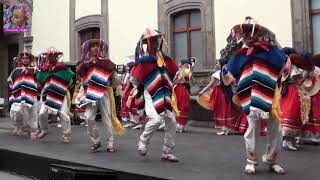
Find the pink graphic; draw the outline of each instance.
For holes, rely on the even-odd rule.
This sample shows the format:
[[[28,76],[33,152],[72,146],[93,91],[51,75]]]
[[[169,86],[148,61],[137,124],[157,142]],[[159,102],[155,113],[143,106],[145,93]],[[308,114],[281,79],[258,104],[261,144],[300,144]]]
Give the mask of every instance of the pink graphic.
[[[13,2],[9,4],[4,4],[3,9],[3,25],[4,23],[3,30],[5,32],[26,32],[29,30],[29,26],[28,21],[30,17],[30,10],[29,5],[24,3]]]

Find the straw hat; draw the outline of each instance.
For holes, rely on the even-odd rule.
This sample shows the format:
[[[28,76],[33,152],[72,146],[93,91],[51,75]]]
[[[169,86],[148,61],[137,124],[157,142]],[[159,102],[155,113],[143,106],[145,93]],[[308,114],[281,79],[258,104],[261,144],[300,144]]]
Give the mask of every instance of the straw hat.
[[[320,89],[320,83],[319,74],[318,74],[315,72],[313,72],[312,77],[305,80],[301,86],[299,88],[300,91],[305,94],[309,96],[312,96],[318,93]],[[320,54],[316,54],[318,55],[314,55],[311,59],[312,59],[312,62],[315,66],[320,67]]]
[[[308,79],[303,82],[301,86],[299,86],[299,91],[306,95],[310,96],[314,96],[315,95],[319,92],[320,88],[320,81],[319,76],[314,73],[311,78]]]

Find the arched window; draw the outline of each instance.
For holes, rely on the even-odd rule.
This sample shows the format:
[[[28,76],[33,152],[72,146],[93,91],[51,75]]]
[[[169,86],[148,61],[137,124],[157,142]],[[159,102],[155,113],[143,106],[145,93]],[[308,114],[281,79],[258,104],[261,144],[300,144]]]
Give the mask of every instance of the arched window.
[[[181,59],[195,56],[199,62],[203,59],[201,27],[201,17],[200,10],[190,10],[188,11],[183,11],[179,13],[176,13],[173,17],[173,27],[174,55],[175,59],[178,61]]]
[[[313,50],[314,54],[316,54],[320,53],[320,0],[311,0],[311,8],[312,30],[313,46]]]

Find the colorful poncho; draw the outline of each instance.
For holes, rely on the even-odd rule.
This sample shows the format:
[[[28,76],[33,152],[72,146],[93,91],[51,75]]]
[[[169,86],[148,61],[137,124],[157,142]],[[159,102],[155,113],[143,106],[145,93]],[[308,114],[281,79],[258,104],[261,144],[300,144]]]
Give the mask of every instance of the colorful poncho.
[[[275,47],[269,45],[262,48],[256,47],[254,50],[250,49],[250,53],[247,47],[242,49],[236,55],[230,58],[227,65],[227,69],[234,77],[238,77],[238,85],[236,93],[239,97],[241,105],[244,111],[249,114],[251,109],[257,109],[261,110],[265,112],[271,112],[272,108],[272,102],[274,97],[275,91],[277,85],[277,81],[280,75],[280,72],[285,63],[287,58],[285,54]]]
[[[30,106],[28,107],[33,106],[33,105],[37,99],[37,82],[36,78],[35,78],[38,72],[34,67],[31,67],[27,68],[15,68],[10,75],[8,79],[9,85],[10,96],[9,97],[9,103],[11,104],[16,103],[14,104],[19,104],[23,103],[25,105]]]
[[[38,74],[37,79],[43,88],[42,97],[45,105],[56,111],[61,109],[65,95],[67,94],[68,87],[74,75],[74,72],[70,69],[60,64],[59,66],[60,67],[50,71],[43,71]]]
[[[122,126],[116,115],[116,109],[114,96],[113,89],[110,85],[111,77],[115,69],[115,64],[111,60],[107,59],[96,59],[98,60],[93,60],[85,62],[79,67],[77,73],[81,78],[82,83],[84,90],[83,96],[84,94],[85,99],[80,102],[83,106],[89,103],[94,103],[102,99],[105,93],[110,98],[111,110],[111,120],[116,133],[116,134],[121,135],[125,133],[125,129]]]
[[[89,61],[82,64],[79,69],[77,73],[78,73],[82,80],[82,84],[84,88],[85,99],[80,103],[84,104],[89,103],[91,102],[94,103],[97,101],[101,100],[106,92],[107,87],[109,86],[111,77],[113,72],[115,68],[115,64],[111,61],[108,59],[99,59],[101,60],[93,61]]]
[[[158,66],[156,57],[152,56],[144,56],[137,60],[135,65],[132,70],[131,74],[135,78],[141,83],[138,89],[138,93],[135,99],[135,103],[139,110],[143,109],[145,104],[143,95],[143,91],[147,90],[150,95],[151,95],[154,107],[159,114],[167,110],[172,111],[172,100],[173,78],[178,70],[178,68],[176,64],[170,57],[166,56],[163,57],[165,65],[161,67]]]

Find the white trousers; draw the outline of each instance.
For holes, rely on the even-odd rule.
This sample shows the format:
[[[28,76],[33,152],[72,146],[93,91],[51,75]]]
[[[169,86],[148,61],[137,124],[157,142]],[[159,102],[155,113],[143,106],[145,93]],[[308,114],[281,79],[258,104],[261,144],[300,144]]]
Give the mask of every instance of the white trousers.
[[[245,144],[246,142],[247,161],[256,164],[258,160],[256,152],[256,146],[257,136],[259,136],[260,122],[260,120],[264,117],[261,117],[261,113],[257,111],[251,111],[249,115],[247,117],[249,126],[245,134],[244,133]],[[272,162],[276,162],[278,155],[279,152],[281,148],[282,137],[281,132],[282,132],[281,125],[270,117],[267,121],[267,148],[266,152],[267,160],[271,161]]]
[[[39,115],[39,120],[40,130],[44,131],[48,131],[48,118],[50,114],[56,115],[60,118],[62,131],[64,136],[71,136],[71,123],[70,118],[68,114],[68,106],[67,97],[64,97],[63,103],[62,106],[58,112],[53,111],[52,109],[43,103],[42,104],[40,108]]]
[[[10,110],[10,117],[13,123],[13,126],[16,128],[30,127],[31,132],[37,132],[38,130],[38,115],[37,110],[38,104],[36,101],[33,106],[30,107],[19,104],[12,104]]]
[[[170,153],[173,149],[175,145],[175,139],[174,139],[176,132],[176,127],[177,127],[174,113],[170,111],[166,111],[163,115],[159,115],[156,110],[153,104],[152,99],[149,93],[148,93],[146,89],[144,92],[145,106],[146,115],[148,116],[149,120],[146,124],[144,131],[140,137],[140,142],[145,144],[146,145],[148,144],[153,134],[159,127],[162,121],[166,122],[165,123],[165,133],[163,149],[164,152]]]
[[[99,127],[98,127],[95,119],[98,108],[99,108],[101,115],[103,124],[106,129],[107,137],[108,144],[112,146],[114,142],[114,128],[112,123],[111,114],[111,104],[110,99],[107,93],[105,93],[102,99],[98,101],[94,104],[90,103],[85,106],[86,108],[84,116],[86,121],[88,125],[87,130],[88,135],[89,134],[90,138],[95,144],[100,143],[100,138]]]

